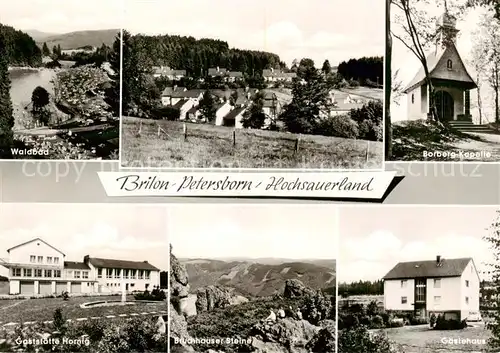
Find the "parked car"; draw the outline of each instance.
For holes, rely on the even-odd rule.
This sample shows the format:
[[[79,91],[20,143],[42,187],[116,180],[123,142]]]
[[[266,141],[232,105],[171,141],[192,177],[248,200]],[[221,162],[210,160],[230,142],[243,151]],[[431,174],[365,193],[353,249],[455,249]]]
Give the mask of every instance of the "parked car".
[[[467,322],[477,322],[482,321],[481,314],[478,312],[470,312],[466,319]]]

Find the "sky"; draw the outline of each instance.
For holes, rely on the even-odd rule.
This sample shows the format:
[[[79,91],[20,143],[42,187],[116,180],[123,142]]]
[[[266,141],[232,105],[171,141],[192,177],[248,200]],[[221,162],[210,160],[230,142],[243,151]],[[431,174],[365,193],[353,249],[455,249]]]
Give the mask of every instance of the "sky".
[[[267,51],[275,53],[290,66],[293,59],[307,57],[313,59],[317,66],[321,66],[326,58],[333,66],[345,60],[366,56],[383,56],[385,47],[384,28],[384,2],[368,0],[325,0],[294,1],[284,0],[260,0],[246,1],[220,0],[184,0],[175,2],[159,0],[125,0],[125,28],[133,33],[190,35],[196,38],[215,38],[227,41],[230,47]]]
[[[470,75],[475,79],[475,73],[470,64],[471,57],[470,54],[473,44],[473,32],[477,29],[477,24],[480,18],[486,11],[479,7],[478,9],[468,10],[462,17],[457,20],[456,28],[460,30],[458,34],[456,46]],[[420,68],[421,64],[414,54],[397,39],[393,37],[393,47],[391,68],[393,75],[398,69],[397,80],[402,82],[403,88],[406,88],[408,83],[412,80]],[[407,116],[407,97],[404,95],[398,99],[398,104],[391,104],[391,119],[394,121],[406,120]],[[428,5],[425,9],[429,16],[439,17],[443,12],[442,7]],[[394,24],[391,29],[397,34],[401,34],[401,28]],[[476,92],[471,95],[471,106],[474,106]],[[401,12],[394,10],[392,14],[394,16]],[[477,115],[473,108],[471,114]],[[436,48],[432,45],[432,49]],[[393,23],[395,22],[393,17]]]
[[[82,261],[85,255],[104,258],[137,261],[147,261],[161,270],[167,270],[168,266],[167,215],[165,207],[161,206],[109,204],[38,204],[34,203],[24,204],[5,204],[0,204],[0,258],[9,258],[6,250],[14,246],[36,238],[40,238],[66,254],[66,261]]]
[[[493,260],[488,244],[481,238],[488,233],[485,229],[494,221],[496,208],[490,207],[446,207],[414,206],[408,207],[400,206],[357,207],[341,208],[339,215],[340,236],[338,265],[337,269],[339,282],[346,282],[381,279],[385,275],[399,262],[426,260],[434,260],[438,254],[445,259],[450,258],[472,257],[479,271],[487,271],[488,267],[483,264]],[[487,279],[485,274],[479,274],[482,278]]]
[[[0,13],[0,23],[12,26],[20,30],[36,30],[44,32],[57,34],[83,30],[114,29],[120,28],[123,20],[123,0],[17,0],[13,1],[5,0],[1,0]]]
[[[170,215],[169,238],[173,247],[173,253],[179,258],[208,258],[212,259],[232,257],[243,258],[320,259],[336,259],[337,255],[337,208],[329,205],[280,205],[276,204],[262,205],[240,205],[234,204],[193,205],[179,205],[171,208]]]

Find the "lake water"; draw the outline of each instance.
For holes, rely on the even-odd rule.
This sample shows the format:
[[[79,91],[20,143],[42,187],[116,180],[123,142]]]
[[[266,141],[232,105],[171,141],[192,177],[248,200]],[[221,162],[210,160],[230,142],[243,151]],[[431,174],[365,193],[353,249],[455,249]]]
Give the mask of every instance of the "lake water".
[[[53,87],[51,80],[55,77],[56,73],[54,70],[47,69],[37,70],[30,70],[16,69],[10,71],[11,85],[10,93],[12,102],[14,106],[25,105],[30,102],[33,90],[38,86],[45,88],[49,93],[53,94]]]

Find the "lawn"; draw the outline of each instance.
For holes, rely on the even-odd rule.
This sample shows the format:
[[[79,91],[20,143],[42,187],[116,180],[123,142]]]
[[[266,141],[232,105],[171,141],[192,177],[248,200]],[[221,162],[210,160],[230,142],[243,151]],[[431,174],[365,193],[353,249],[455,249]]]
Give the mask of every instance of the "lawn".
[[[446,331],[430,330],[428,325],[411,326],[407,326],[399,328],[382,329],[387,335],[390,340],[394,342],[400,349],[406,353],[437,353],[441,352],[452,353],[477,352],[488,352],[486,344],[475,344],[473,340],[479,341],[483,339],[486,340],[489,338],[489,332],[485,329],[484,324],[474,324],[474,327],[469,327],[463,330],[454,330]],[[444,343],[443,340],[458,339],[465,340],[469,339],[469,342],[457,343]]]
[[[321,136],[301,135],[297,152],[295,150],[296,142],[299,136],[294,134],[260,130],[237,129],[235,133],[237,143],[233,146],[233,128],[203,124],[186,123],[188,139],[184,140],[183,123],[163,120],[153,120],[124,117],[122,123],[121,163],[123,167],[132,168],[142,167],[157,168],[264,168],[280,169],[282,168],[309,169],[378,169],[382,167],[383,153],[383,143],[378,142]],[[158,127],[162,128],[158,136]],[[141,134],[139,132],[142,120]]]
[[[57,308],[61,308],[66,319],[74,319],[86,317],[94,317],[135,313],[150,312],[167,311],[166,301],[155,303],[143,303],[134,305],[84,308],[80,308],[80,304],[88,302],[109,300],[114,301],[120,300],[119,296],[100,296],[98,297],[71,297],[67,302],[60,298],[49,298],[18,300],[0,300],[0,322],[6,323],[13,322],[44,321],[49,321],[53,319],[54,312]],[[134,301],[133,296],[128,296],[127,301]]]

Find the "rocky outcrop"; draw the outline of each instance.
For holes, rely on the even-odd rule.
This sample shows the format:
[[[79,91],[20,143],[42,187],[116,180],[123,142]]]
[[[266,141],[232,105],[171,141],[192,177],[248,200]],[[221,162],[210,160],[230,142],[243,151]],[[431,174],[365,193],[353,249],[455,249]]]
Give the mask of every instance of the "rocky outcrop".
[[[285,286],[283,296],[286,298],[294,298],[312,294],[315,292],[313,290],[305,286],[300,280],[296,279],[289,279],[285,281]]]
[[[172,246],[170,249],[170,288],[171,296],[180,297],[180,298],[187,297],[189,293],[189,289],[188,276],[186,269],[180,262],[172,253]]]
[[[214,286],[210,286],[197,289],[197,295],[196,308],[198,313],[209,311],[219,308],[224,308],[230,305],[233,298],[233,296],[230,289],[220,286],[216,285]]]
[[[255,325],[251,331],[251,341],[249,349],[253,352],[265,353],[266,352],[308,352],[305,347],[312,338],[316,335],[320,328],[315,326],[304,320],[296,320],[285,318],[274,322],[262,322]]]

